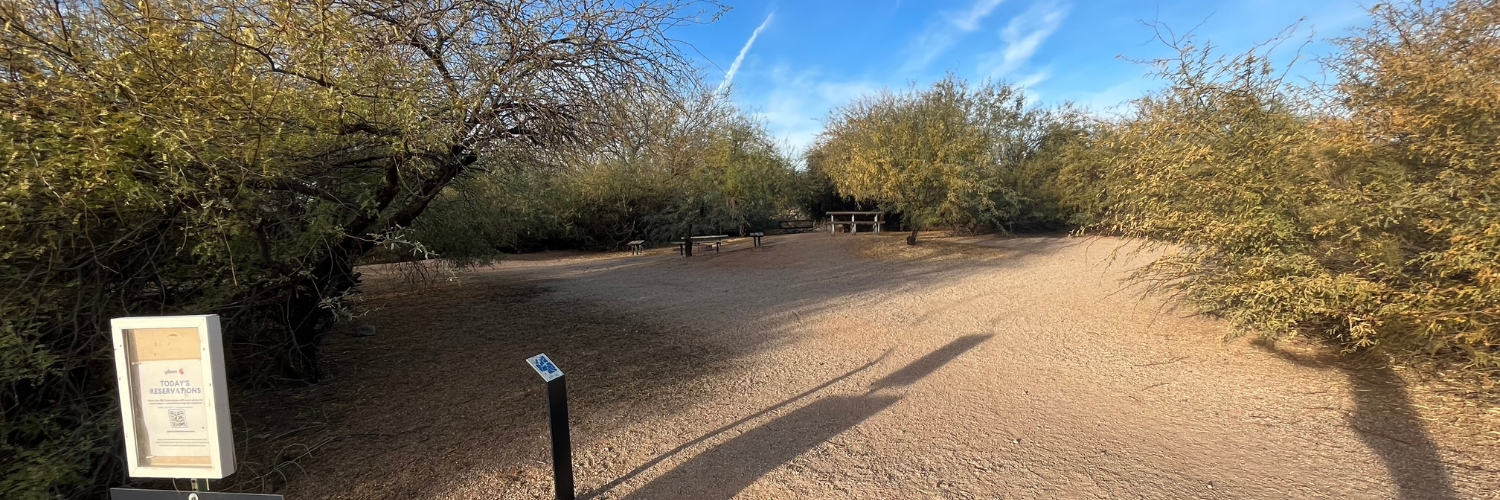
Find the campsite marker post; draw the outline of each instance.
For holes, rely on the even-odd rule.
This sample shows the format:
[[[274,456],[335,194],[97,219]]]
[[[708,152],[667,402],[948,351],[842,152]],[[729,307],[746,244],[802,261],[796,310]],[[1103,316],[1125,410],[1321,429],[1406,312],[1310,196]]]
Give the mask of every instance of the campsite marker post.
[[[555,489],[557,500],[574,500],[574,480],[571,459],[571,448],[565,379],[563,372],[544,354],[527,359],[527,363],[540,375],[546,384],[547,390],[548,407]]]

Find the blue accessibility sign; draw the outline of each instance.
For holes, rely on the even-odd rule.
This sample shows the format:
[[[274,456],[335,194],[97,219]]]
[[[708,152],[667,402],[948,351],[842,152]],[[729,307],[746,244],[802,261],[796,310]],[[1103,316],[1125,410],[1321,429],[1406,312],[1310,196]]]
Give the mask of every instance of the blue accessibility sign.
[[[550,382],[559,377],[563,376],[563,372],[544,354],[540,354],[527,359],[527,363],[543,378],[545,382]]]

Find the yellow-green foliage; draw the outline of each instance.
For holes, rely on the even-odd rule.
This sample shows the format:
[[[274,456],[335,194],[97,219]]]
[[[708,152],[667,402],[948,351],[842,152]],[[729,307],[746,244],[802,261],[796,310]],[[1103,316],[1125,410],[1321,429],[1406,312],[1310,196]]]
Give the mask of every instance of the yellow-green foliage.
[[[900,211],[914,233],[922,226],[959,223],[971,209],[985,209],[985,195],[994,189],[984,172],[992,166],[987,139],[977,119],[976,98],[962,81],[950,76],[926,90],[900,94],[883,91],[856,101],[834,112],[823,134],[821,148],[827,160],[822,166],[841,194],[859,199],[877,199],[890,210]]]
[[[971,230],[998,226],[1001,230],[1013,225],[1048,225],[1043,221],[1031,221],[1037,201],[1030,197],[1041,192],[1025,172],[1043,165],[1034,161],[1039,147],[1060,130],[1051,120],[1065,115],[1058,113],[1044,113],[1026,108],[1024,97],[1016,87],[988,83],[972,88],[962,80],[951,75],[926,89],[914,89],[900,94],[883,90],[835,110],[809,157],[843,196],[878,202],[887,211],[898,212],[913,232],[909,242],[914,242],[918,229],[934,226]]]
[[[1176,244],[1174,254],[1157,262],[1144,274],[1248,328],[1273,336],[1310,332],[1339,339],[1352,348],[1382,345],[1396,350],[1457,351],[1478,366],[1496,367],[1500,334],[1500,132],[1496,95],[1500,95],[1500,7],[1491,2],[1460,0],[1441,6],[1379,4],[1369,30],[1338,40],[1342,50],[1326,63],[1339,80],[1333,86],[1307,88],[1288,85],[1258,51],[1227,59],[1212,57],[1208,49],[1180,40],[1181,58],[1160,64],[1169,88],[1136,101],[1133,116],[1099,125],[1088,146],[1066,149],[1068,165],[1054,182],[1094,230],[1162,240]]]
[[[444,258],[461,260],[494,258],[499,251],[554,246],[593,248],[621,248],[626,241],[640,239],[662,242],[693,234],[746,231],[786,213],[796,199],[797,173],[764,129],[732,106],[724,96],[704,93],[630,103],[633,124],[592,154],[561,164],[520,165],[491,172],[444,195],[434,206],[431,215],[418,223],[412,237]]]
[[[663,30],[692,21],[679,3],[637,2],[624,6],[569,0],[536,0],[523,9],[502,3],[411,0],[342,2],[157,0],[9,0],[0,2],[0,499],[25,499],[82,496],[124,483],[107,320],[113,316],[219,312],[226,320],[231,376],[240,381],[288,377],[317,380],[317,346],[358,282],[353,259],[401,235],[444,189],[485,167],[537,156],[559,157],[620,123],[613,115],[616,94],[669,93],[689,70]]]
[[[1015,86],[987,83],[974,87],[952,75],[927,88],[898,93],[881,91],[834,110],[817,144],[806,154],[810,172],[826,177],[839,196],[877,202],[885,211],[896,212],[913,232],[909,242],[914,242],[918,229],[937,227],[966,231],[993,229],[1054,229],[1063,225],[1068,215],[1048,183],[1062,166],[1062,152],[1087,132],[1082,114],[1069,106],[1052,109],[1027,108],[1024,94]]]

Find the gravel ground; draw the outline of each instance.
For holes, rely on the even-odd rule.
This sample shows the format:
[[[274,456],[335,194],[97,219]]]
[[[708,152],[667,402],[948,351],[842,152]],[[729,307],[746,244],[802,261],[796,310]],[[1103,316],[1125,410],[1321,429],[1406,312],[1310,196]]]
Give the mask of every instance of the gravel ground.
[[[404,283],[387,269],[367,269],[367,306],[378,336],[354,338],[352,326],[328,340],[325,357],[333,380],[313,388],[247,397],[247,403],[279,410],[249,417],[245,434],[257,438],[240,475],[241,488],[273,487],[293,499],[551,498],[543,385],[522,360],[544,351],[568,374],[579,497],[603,499],[854,498],[1375,498],[1434,499],[1500,498],[1500,411],[1491,399],[1422,390],[1400,368],[1360,366],[1308,346],[1223,340],[1224,323],[1189,314],[1123,285],[1120,278],[1147,256],[1122,253],[1116,239],[949,237],[906,248],[899,236],[809,234],[770,237],[760,249],[741,242],[687,260],[660,248],[645,255],[560,253],[522,256],[424,288]]]

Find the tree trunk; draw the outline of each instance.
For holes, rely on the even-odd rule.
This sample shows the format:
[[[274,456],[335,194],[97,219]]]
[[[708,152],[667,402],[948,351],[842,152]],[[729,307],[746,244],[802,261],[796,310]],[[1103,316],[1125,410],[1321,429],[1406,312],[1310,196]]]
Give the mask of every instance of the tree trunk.
[[[311,273],[293,293],[287,304],[286,326],[290,334],[292,345],[283,363],[284,376],[312,383],[320,382],[322,374],[319,365],[319,347],[325,335],[337,321],[336,312],[324,306],[324,299],[342,295],[358,285],[360,276],[353,271],[351,258],[340,249],[336,249],[313,269]]]
[[[313,383],[320,381],[319,346],[323,338],[338,320],[338,314],[324,305],[325,299],[339,297],[358,286],[360,277],[353,269],[353,261],[374,247],[374,241],[366,236],[372,232],[410,225],[449,183],[469,165],[477,161],[477,156],[458,144],[449,149],[454,161],[443,164],[438,175],[426,180],[409,203],[401,207],[382,223],[380,217],[401,190],[396,169],[392,167],[386,171],[386,184],[376,192],[377,205],[375,210],[363,213],[345,226],[347,235],[299,281],[286,305],[285,323],[290,333],[292,345],[282,362],[285,376]]]
[[[741,217],[738,208],[738,204],[736,199],[730,199],[731,214],[738,220],[739,234],[740,237],[746,237],[746,225],[743,217]]]
[[[918,229],[916,225],[913,225],[910,235],[906,239],[907,245],[915,245],[917,241],[918,233]]]

